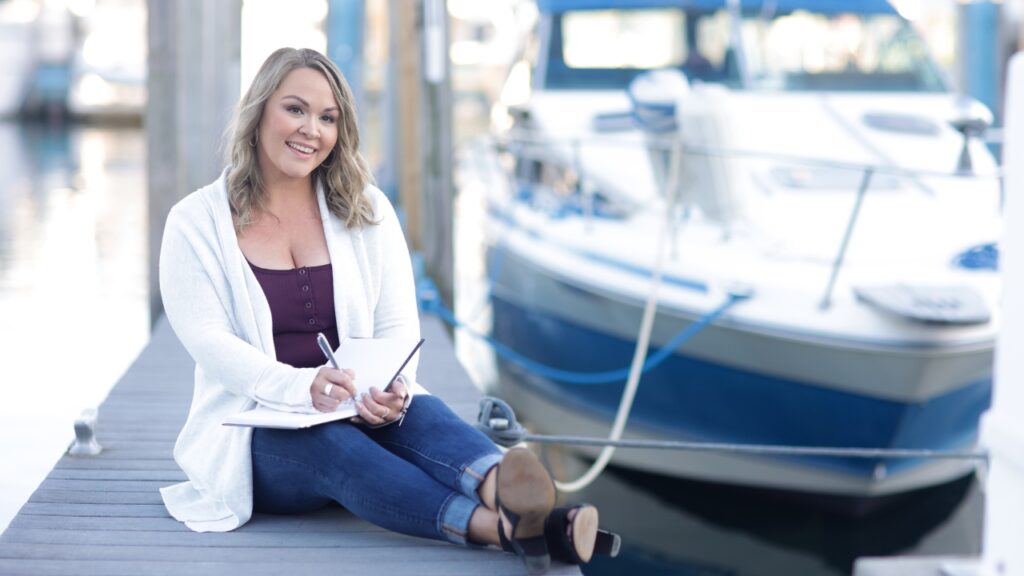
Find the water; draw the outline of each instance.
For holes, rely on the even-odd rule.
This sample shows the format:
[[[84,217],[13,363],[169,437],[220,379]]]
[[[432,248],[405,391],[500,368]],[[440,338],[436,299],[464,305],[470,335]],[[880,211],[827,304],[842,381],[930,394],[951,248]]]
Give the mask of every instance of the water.
[[[910,494],[870,513],[856,514],[818,502],[813,503],[781,497],[756,490],[667,478],[614,468],[574,499],[596,503],[600,508],[604,525],[622,533],[625,542],[620,559],[597,561],[585,570],[585,574],[628,574],[850,575],[855,559],[862,556],[915,555],[975,555],[980,552],[982,499],[977,481],[971,478]],[[558,451],[549,458],[565,469],[580,469],[580,463],[571,455]]]
[[[590,487],[566,500],[597,504],[604,527],[622,533],[624,544],[619,559],[598,559],[583,570],[587,575],[648,574],[770,576],[778,575],[851,575],[855,559],[864,556],[919,555],[975,555],[980,554],[984,506],[980,483],[973,477],[898,497],[873,510],[857,510],[834,501],[814,502],[766,491],[676,479],[610,467]],[[490,322],[483,258],[483,185],[466,173],[474,168],[464,162],[458,172],[459,196],[456,205],[456,304],[458,316],[483,333]],[[491,349],[461,331],[456,340],[457,352],[477,384],[499,396],[515,397],[521,386],[507,375],[499,375]],[[539,447],[556,477],[563,481],[578,478],[590,464],[567,449]],[[519,414],[520,419],[529,420],[531,414]]]
[[[145,162],[145,134],[137,128],[73,127],[51,128],[0,122],[0,456],[0,529],[4,528],[72,441],[74,418],[85,408],[97,406],[144,345],[149,336]]]

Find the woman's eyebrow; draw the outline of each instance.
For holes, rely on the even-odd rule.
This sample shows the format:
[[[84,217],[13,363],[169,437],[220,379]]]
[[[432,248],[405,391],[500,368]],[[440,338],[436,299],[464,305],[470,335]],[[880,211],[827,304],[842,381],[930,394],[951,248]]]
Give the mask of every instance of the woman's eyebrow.
[[[308,108],[310,108],[309,104],[306,100],[299,96],[295,95],[287,95],[282,97],[282,99],[287,99],[289,98],[297,100],[301,103]],[[324,112],[332,111],[336,111],[339,109],[335,106],[334,106],[323,109]]]

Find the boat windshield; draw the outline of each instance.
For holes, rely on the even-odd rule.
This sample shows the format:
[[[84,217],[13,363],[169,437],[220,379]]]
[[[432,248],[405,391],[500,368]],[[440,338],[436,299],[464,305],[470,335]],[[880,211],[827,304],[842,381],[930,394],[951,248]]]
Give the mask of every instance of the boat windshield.
[[[681,69],[689,78],[738,85],[739,77],[735,62],[727,53],[730,28],[728,16],[723,9],[715,12],[688,12],[675,8],[662,9],[594,10],[565,12],[552,15],[552,26],[544,77],[545,87],[551,89],[624,89],[635,75],[648,70],[668,67]]]
[[[945,91],[945,85],[920,38],[906,21],[894,14],[824,14],[800,11],[770,15],[754,12],[744,14],[740,27],[745,65],[748,72],[745,83],[732,40],[733,27],[726,9],[696,11],[669,8],[661,9],[595,10],[571,11],[552,15],[550,40],[541,80],[547,89],[624,89],[638,73],[657,68],[675,68],[684,72],[690,80],[721,83],[735,88],[788,91]]]
[[[756,14],[744,15],[742,27],[742,43],[751,88],[787,91],[875,91],[940,92],[946,89],[940,73],[928,54],[923,41],[906,21],[894,14],[825,14],[797,11],[765,19]]]

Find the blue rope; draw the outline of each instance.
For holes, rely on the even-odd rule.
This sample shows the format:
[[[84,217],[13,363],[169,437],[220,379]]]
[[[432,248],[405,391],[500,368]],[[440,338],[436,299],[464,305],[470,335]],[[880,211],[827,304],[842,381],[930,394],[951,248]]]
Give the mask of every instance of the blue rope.
[[[424,277],[419,282],[420,307],[424,312],[434,314],[450,325],[465,330],[468,334],[489,344],[499,356],[525,369],[550,379],[572,384],[607,384],[626,380],[629,375],[629,367],[610,371],[588,373],[564,370],[548,366],[530,359],[490,336],[472,329],[456,318],[454,314],[442,304],[438,292],[431,279]],[[682,330],[646,360],[643,367],[644,374],[660,364],[682,345],[727,311],[735,304],[750,297],[750,294],[730,294],[725,302]]]

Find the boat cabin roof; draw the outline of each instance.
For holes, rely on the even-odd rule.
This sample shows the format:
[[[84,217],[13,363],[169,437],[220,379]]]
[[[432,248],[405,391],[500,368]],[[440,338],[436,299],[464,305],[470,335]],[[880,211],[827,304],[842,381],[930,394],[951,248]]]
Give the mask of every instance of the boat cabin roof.
[[[944,77],[911,25],[885,0],[736,0],[742,9],[736,14],[727,9],[728,0],[536,0],[543,13],[536,32],[539,43],[533,53],[533,88],[551,90],[623,90],[639,74],[651,69],[678,69],[691,81],[710,82],[736,89],[791,91],[945,92],[948,88]]]

